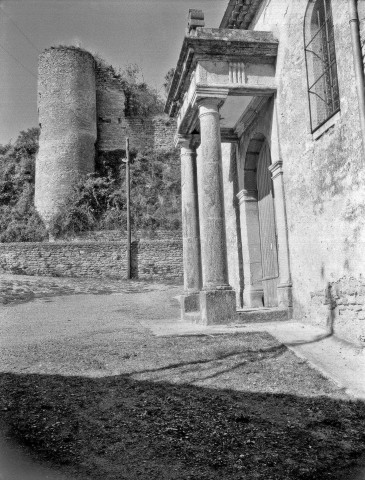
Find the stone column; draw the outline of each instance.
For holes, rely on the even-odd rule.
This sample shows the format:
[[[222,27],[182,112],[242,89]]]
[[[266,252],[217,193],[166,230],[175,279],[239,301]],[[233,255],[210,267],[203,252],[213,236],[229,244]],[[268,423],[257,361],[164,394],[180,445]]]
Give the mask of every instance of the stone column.
[[[196,148],[192,144],[192,136],[178,137],[178,142],[181,148],[181,191],[182,213],[183,256],[184,272],[184,294],[181,298],[182,318],[185,318],[185,313],[199,310],[199,294],[201,287],[201,266],[200,245],[199,220],[196,162]]]
[[[203,290],[200,295],[201,321],[206,324],[215,323],[225,323],[234,319],[236,314],[235,301],[235,294],[228,282],[227,252],[226,247],[222,169],[222,161],[219,106],[221,99],[207,98],[199,101],[199,111],[201,142],[198,160],[198,170],[199,212],[200,226],[203,284]]]
[[[262,269],[260,234],[257,190],[253,189],[249,190],[243,189],[237,195],[240,207],[240,215],[242,250],[243,266],[244,283],[243,302],[245,307],[259,308],[263,306]],[[248,175],[252,172],[244,172]],[[251,175],[256,175],[253,171]]]
[[[278,301],[279,307],[287,308],[292,307],[292,285],[289,258],[288,233],[285,204],[285,199],[283,177],[283,172],[282,168],[283,162],[280,160],[270,166],[269,169],[272,175],[274,192],[274,196],[278,249],[279,277],[279,283],[277,288],[278,296]]]

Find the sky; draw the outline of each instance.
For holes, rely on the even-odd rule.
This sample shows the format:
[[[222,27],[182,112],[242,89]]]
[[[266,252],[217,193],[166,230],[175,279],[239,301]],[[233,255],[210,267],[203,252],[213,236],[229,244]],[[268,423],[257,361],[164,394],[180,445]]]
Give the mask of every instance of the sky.
[[[117,68],[135,63],[142,67],[144,79],[151,86],[162,90],[162,84],[167,71],[176,65],[186,27],[189,8],[204,10],[206,27],[217,28],[222,18],[229,0],[0,0],[0,145],[15,140],[20,131],[38,125],[37,112],[37,66],[39,53],[52,45],[67,44],[77,45],[93,53],[97,53]]]

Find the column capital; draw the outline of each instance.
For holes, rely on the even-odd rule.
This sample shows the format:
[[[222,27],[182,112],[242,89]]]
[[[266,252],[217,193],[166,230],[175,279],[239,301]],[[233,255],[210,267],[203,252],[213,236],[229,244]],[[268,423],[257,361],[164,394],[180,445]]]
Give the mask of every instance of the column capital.
[[[225,98],[219,97],[206,97],[204,98],[198,98],[195,103],[198,107],[198,116],[201,120],[201,118],[206,115],[216,115],[220,119],[219,111],[223,104],[224,104]]]
[[[192,139],[192,135],[186,135],[176,134],[174,138],[174,143],[175,147],[179,146],[183,148],[190,148],[191,141]]]
[[[256,189],[252,189],[248,190],[246,189],[242,189],[236,196],[238,199],[240,204],[242,204],[246,202],[257,202],[257,199],[258,193]]]
[[[273,179],[277,177],[279,175],[283,175],[283,170],[282,165],[283,167],[283,162],[284,161],[280,160],[278,161],[277,161],[269,167],[269,171],[271,172],[272,178]]]
[[[194,150],[194,152],[199,145],[200,143],[200,135],[198,134],[193,133],[191,134],[182,135],[180,134],[176,134],[174,138],[174,143],[175,147],[181,146],[179,147],[192,150]]]
[[[218,104],[218,107],[222,106],[229,94],[229,89],[222,85],[216,86],[218,85],[209,85],[195,84],[195,90],[192,97],[192,106],[196,105],[200,106],[202,102],[203,103],[207,102],[208,106],[210,102]]]
[[[219,97],[207,97],[203,98],[198,98],[196,99],[196,103],[198,107],[203,107],[215,109],[219,110],[220,106],[224,103],[224,99]]]

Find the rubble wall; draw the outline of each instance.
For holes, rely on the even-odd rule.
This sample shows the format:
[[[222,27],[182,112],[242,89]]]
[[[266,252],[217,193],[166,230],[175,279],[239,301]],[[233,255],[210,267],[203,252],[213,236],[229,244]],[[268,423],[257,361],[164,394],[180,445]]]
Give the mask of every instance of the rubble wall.
[[[118,150],[125,150],[126,141],[126,137],[129,137],[131,149],[141,150],[148,149],[171,149],[174,145],[174,137],[176,129],[176,121],[168,116],[163,114],[146,117],[133,117],[125,115],[125,102],[126,98],[123,89],[118,78],[108,77],[104,75],[97,75],[96,81],[97,115],[97,129],[98,133],[97,150],[100,152],[110,152]]]
[[[124,119],[125,101],[125,95],[121,85],[117,78],[116,79],[110,78],[97,74],[96,79],[97,130],[97,150],[102,151],[125,150],[125,144]]]
[[[126,141],[126,137],[129,137],[131,149],[141,151],[147,149],[161,149],[168,150],[174,147],[174,137],[176,130],[175,120],[163,115],[143,118],[141,117],[123,117],[119,124],[118,118],[111,115],[107,115],[104,109],[103,121],[100,121],[100,114],[98,117],[98,140],[97,147],[99,152],[112,152],[118,150],[125,150]],[[109,124],[104,119],[111,119]],[[107,94],[111,98],[109,93]]]
[[[83,241],[85,242],[24,243],[7,243],[0,244],[0,273],[7,273],[27,275],[54,276],[63,277],[126,278],[126,270],[127,250],[125,242]],[[131,253],[132,269],[132,277],[140,279],[153,279],[157,280],[172,279],[183,280],[182,240],[140,240],[132,243]]]

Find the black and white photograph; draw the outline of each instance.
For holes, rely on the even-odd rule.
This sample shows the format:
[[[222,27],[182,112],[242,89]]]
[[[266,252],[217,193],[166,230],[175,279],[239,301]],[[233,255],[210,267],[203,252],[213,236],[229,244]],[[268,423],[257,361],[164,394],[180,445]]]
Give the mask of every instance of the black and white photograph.
[[[0,0],[0,480],[365,480],[365,0]]]

